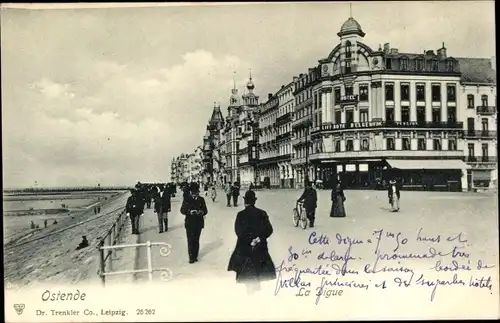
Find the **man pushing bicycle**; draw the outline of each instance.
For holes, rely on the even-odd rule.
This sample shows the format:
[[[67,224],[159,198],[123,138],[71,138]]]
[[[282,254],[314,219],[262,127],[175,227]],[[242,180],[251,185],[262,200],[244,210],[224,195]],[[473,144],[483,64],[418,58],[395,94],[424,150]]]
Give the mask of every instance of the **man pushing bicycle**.
[[[314,227],[315,216],[315,212],[317,207],[317,194],[316,190],[312,187],[312,182],[308,181],[307,182],[304,191],[298,200],[298,202],[302,202],[306,213],[306,215],[309,220],[309,227]]]

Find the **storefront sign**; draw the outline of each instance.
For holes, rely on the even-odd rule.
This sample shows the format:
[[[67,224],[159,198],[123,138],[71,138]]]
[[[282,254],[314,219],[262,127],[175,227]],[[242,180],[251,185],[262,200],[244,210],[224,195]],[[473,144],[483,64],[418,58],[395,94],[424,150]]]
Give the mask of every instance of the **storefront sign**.
[[[349,172],[355,172],[356,170],[356,165],[352,164],[348,164],[347,166],[346,164],[346,171]]]
[[[337,165],[337,173],[342,172],[343,172],[343,166],[341,165]]]
[[[369,164],[359,164],[359,171],[365,172],[369,170],[368,165]]]

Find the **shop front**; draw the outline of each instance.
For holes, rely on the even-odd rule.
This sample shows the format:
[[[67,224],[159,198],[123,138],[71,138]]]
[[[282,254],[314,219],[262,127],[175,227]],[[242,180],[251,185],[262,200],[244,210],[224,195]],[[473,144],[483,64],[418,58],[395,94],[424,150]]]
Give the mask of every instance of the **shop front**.
[[[324,160],[319,163],[315,164],[315,180],[321,180],[325,189],[331,189],[335,179],[339,179],[342,181],[344,188],[353,189],[375,189],[380,188],[383,177],[383,168],[385,164],[381,159],[379,160],[369,159],[371,160],[338,160],[326,161]]]
[[[387,159],[384,178],[387,181],[395,177],[401,182],[403,189],[410,190],[445,191],[461,191],[467,188],[467,166],[462,160],[446,159]]]

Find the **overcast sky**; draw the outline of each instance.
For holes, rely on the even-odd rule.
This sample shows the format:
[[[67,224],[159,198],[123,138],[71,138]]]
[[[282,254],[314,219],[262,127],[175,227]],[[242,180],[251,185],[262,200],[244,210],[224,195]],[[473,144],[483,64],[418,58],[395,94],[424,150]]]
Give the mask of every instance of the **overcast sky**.
[[[215,101],[220,102],[225,117],[234,71],[237,71],[237,86],[242,93],[251,67],[257,94],[263,99],[290,81],[292,77],[316,65],[318,60],[327,56],[338,43],[337,33],[349,14],[349,3],[325,3],[289,4],[272,4],[191,6],[146,8],[113,8],[66,10],[28,10],[3,8],[1,13],[2,113],[4,187],[32,186],[35,181],[42,186],[104,185],[129,184],[139,181],[168,181],[171,158],[183,152],[190,153],[200,144]],[[364,42],[374,49],[386,42],[404,52],[422,52],[426,49],[438,49],[444,41],[450,56],[490,57],[495,55],[494,3],[489,1],[462,2],[420,2],[352,3],[353,16],[361,25],[366,34]]]

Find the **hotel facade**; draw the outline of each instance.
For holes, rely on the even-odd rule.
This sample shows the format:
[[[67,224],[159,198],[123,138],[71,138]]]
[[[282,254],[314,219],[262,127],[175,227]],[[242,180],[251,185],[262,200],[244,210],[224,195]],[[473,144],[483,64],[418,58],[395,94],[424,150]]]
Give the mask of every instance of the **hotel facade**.
[[[250,183],[273,187],[303,187],[305,180],[322,183],[327,189],[334,178],[341,178],[346,188],[381,188],[386,181],[395,176],[402,180],[404,189],[462,191],[497,187],[497,145],[496,64],[494,59],[453,57],[443,43],[439,49],[413,53],[401,52],[387,43],[374,49],[363,42],[365,34],[358,22],[351,17],[342,25],[338,34],[338,44],[308,72],[300,74],[261,104],[253,91],[255,87],[251,79],[247,85],[248,94],[239,97],[236,86],[232,91],[228,113],[223,131],[225,146],[225,176],[226,181],[239,181],[244,186]]]

